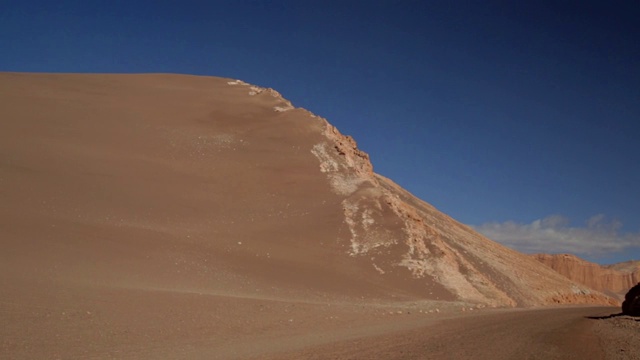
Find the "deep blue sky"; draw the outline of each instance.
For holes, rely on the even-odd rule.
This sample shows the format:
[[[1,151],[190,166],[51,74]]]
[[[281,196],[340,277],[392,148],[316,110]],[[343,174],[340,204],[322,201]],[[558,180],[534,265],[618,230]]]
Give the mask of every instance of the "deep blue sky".
[[[168,72],[230,77],[276,89],[297,106],[304,107],[327,119],[344,133],[353,135],[362,149],[370,153],[376,171],[390,178],[453,217],[523,251],[571,251],[567,237],[580,244],[573,253],[605,263],[640,256],[640,1],[308,1],[8,1],[0,1],[0,71],[57,72]],[[552,215],[561,215],[568,220],[558,221],[556,217],[535,223]],[[597,218],[586,224],[592,216],[605,214],[604,221]]]

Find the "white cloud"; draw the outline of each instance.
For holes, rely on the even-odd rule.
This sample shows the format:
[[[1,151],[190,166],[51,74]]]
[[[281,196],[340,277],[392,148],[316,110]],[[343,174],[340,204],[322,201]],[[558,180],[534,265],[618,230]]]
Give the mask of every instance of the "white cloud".
[[[567,218],[558,215],[554,215],[542,219],[536,220],[529,224],[522,224],[511,221],[500,223],[486,223],[479,226],[473,226],[474,229],[491,239],[525,253],[571,253],[584,256],[600,256],[618,252],[632,248],[640,248],[640,233],[620,233],[622,224],[615,220],[608,221],[603,215],[596,215],[587,220],[584,227],[571,227]]]

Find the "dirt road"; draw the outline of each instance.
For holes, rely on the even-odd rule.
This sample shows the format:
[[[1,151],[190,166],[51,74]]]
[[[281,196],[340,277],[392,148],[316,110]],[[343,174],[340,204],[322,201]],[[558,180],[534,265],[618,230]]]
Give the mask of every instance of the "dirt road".
[[[275,355],[271,359],[456,359],[636,359],[640,350],[638,339],[640,327],[635,319],[627,318],[627,322],[634,325],[626,332],[629,338],[637,340],[622,344],[611,341],[616,326],[608,326],[607,322],[614,321],[614,318],[594,319],[588,317],[603,317],[615,312],[616,308],[560,308],[562,309],[521,310],[493,313],[488,313],[445,320],[408,330],[389,334],[340,342],[309,348],[293,353]]]
[[[619,309],[578,307],[532,310],[479,310],[463,312],[451,309],[439,313],[390,304],[384,306],[360,303],[316,303],[159,291],[137,291],[120,289],[106,292],[82,293],[69,293],[73,306],[61,299],[52,301],[44,296],[34,296],[31,302],[0,302],[4,325],[0,330],[0,358],[5,359],[242,359],[330,359],[334,360],[359,359],[636,359],[640,351],[640,320],[628,317],[606,317]]]

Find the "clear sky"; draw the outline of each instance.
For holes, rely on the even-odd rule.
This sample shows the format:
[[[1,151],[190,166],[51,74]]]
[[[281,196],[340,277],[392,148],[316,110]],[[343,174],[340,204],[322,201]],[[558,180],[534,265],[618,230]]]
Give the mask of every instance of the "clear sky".
[[[295,104],[326,118],[340,130],[355,137],[360,147],[370,154],[375,169],[448,214],[499,241],[526,252],[569,252],[603,263],[640,258],[640,1],[615,1],[427,1],[322,1],[302,0],[280,1],[115,1],[54,1],[0,0],[0,71],[57,72],[168,72],[229,77],[276,89]]]

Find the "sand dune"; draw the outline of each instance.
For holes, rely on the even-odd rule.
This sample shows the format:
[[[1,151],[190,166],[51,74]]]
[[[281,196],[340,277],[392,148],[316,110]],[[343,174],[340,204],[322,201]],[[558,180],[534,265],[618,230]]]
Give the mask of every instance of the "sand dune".
[[[192,354],[216,354],[217,358],[257,356],[277,340],[294,338],[301,349],[328,339],[381,335],[395,326],[405,329],[425,320],[402,317],[408,312],[426,317],[465,310],[572,303],[610,303],[610,299],[561,276],[533,259],[494,243],[408,193],[388,179],[374,173],[367,155],[324,119],[294,106],[278,93],[231,79],[160,74],[132,75],[18,74],[0,74],[0,256],[2,351],[9,358],[193,358]]]

